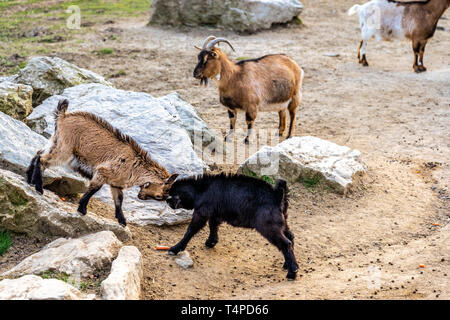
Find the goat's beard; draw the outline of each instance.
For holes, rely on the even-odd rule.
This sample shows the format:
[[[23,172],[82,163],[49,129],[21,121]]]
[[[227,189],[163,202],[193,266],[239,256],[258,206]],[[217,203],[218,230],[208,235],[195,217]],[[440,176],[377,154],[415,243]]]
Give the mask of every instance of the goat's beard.
[[[200,84],[205,86],[206,87],[207,87],[209,83],[209,79],[207,77],[203,77],[202,79],[201,77]]]

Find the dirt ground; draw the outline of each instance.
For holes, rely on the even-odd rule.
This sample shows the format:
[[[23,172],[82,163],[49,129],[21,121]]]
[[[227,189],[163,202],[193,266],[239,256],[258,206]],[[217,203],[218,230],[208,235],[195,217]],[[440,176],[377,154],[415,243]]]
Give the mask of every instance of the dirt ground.
[[[412,72],[413,57],[410,42],[370,42],[368,48],[369,68],[362,68],[356,61],[356,50],[359,40],[358,22],[356,16],[348,17],[346,11],[355,1],[303,0],[305,9],[301,16],[303,26],[276,27],[272,30],[244,36],[213,28],[200,28],[179,30],[147,26],[147,15],[94,26],[97,32],[77,35],[64,50],[58,50],[58,44],[52,44],[52,54],[108,77],[118,88],[149,93],[157,97],[176,91],[195,107],[212,128],[228,128],[227,110],[219,104],[216,86],[203,87],[191,76],[197,60],[194,45],[201,45],[203,39],[210,34],[227,37],[237,50],[234,54],[226,49],[232,58],[261,56],[270,53],[286,53],[301,65],[305,72],[303,100],[297,116],[296,136],[311,135],[360,150],[369,170],[361,188],[345,197],[319,189],[308,189],[298,183],[292,187],[288,222],[295,236],[295,252],[300,268],[297,281],[286,281],[282,255],[255,231],[222,225],[219,232],[220,241],[213,250],[203,246],[207,236],[207,227],[194,237],[187,248],[195,264],[188,270],[181,269],[167,253],[156,251],[154,245],[172,245],[180,240],[187,226],[145,227],[130,226],[134,239],[127,244],[138,246],[144,256],[143,299],[450,299],[450,293],[450,203],[449,199],[450,165],[450,10],[445,14],[434,37],[426,48],[425,61],[428,72],[419,75]],[[276,128],[278,121],[277,113],[260,113],[256,122],[256,128]],[[114,217],[112,210],[93,203],[91,209],[104,216]],[[114,54],[100,56],[91,53],[103,47],[114,48]],[[245,128],[245,119],[241,114],[236,126]],[[339,57],[328,57],[325,53],[338,53]]]

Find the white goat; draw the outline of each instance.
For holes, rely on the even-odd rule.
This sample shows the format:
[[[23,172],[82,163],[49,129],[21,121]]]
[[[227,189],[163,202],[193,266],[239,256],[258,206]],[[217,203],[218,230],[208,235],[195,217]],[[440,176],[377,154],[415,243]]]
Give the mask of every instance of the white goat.
[[[362,39],[358,48],[358,61],[364,66],[368,66],[366,55],[367,42],[374,36],[377,40],[407,39],[411,40],[415,57],[413,68],[415,72],[427,71],[423,64],[423,54],[428,40],[433,36],[436,29],[437,23],[441,16],[450,5],[450,0],[434,0],[402,2],[391,0],[373,0],[362,5],[355,5],[349,9],[348,14],[352,15],[358,12]]]

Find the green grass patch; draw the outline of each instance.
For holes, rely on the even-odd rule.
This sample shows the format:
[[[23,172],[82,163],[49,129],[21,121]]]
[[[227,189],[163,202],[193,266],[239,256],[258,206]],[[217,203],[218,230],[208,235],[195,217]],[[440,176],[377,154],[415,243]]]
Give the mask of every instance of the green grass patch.
[[[8,231],[4,230],[0,230],[0,255],[2,255],[11,247],[12,243],[12,239]]]
[[[308,189],[310,189],[314,188],[319,185],[320,181],[321,183],[321,177],[318,175],[314,175],[316,176],[309,177],[305,177],[301,179],[301,182],[304,187]]]
[[[264,175],[260,177],[254,172],[250,170],[247,170],[247,171],[243,173],[248,176],[257,178],[269,183],[270,184],[274,185],[275,184],[275,180],[271,177],[266,175]]]
[[[106,55],[115,53],[114,52],[114,50],[110,48],[103,48],[97,51],[97,53],[101,55]]]
[[[39,276],[44,279],[55,279],[60,280],[64,282],[69,283],[70,276],[68,274],[64,273],[58,273],[51,271],[47,270],[47,271],[41,273]]]

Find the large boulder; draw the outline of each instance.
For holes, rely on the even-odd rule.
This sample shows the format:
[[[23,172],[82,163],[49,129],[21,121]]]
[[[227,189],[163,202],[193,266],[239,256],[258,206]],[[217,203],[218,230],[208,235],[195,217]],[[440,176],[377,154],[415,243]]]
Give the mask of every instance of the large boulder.
[[[187,132],[195,149],[201,152],[205,146],[214,148],[214,144],[222,144],[222,139],[217,137],[215,133],[211,130],[205,121],[203,120],[194,107],[180,97],[178,93],[173,93],[156,99],[160,100],[167,111],[174,117],[180,120],[180,124]]]
[[[104,300],[139,300],[141,292],[141,281],[143,277],[143,264],[142,255],[136,247],[132,246],[125,246],[120,249],[117,258],[113,261],[110,274],[101,284],[102,296]]]
[[[190,137],[183,124],[181,118],[173,104],[167,103],[167,99],[157,99],[146,93],[120,90],[97,84],[84,84],[64,90],[63,94],[50,97],[37,107],[27,119],[30,125],[36,132],[48,137],[54,133],[54,121],[52,113],[60,99],[65,98],[70,101],[69,111],[86,111],[96,114],[135,139],[150,155],[154,160],[167,169],[171,173],[176,173],[185,176],[202,174],[205,166],[194,150]],[[164,202],[137,200],[138,186],[125,191],[123,206],[125,216],[129,221],[144,225],[150,223],[161,225],[181,223],[190,219],[191,213],[183,209],[173,210]],[[112,204],[111,198],[108,186],[104,186],[95,196],[101,200]]]
[[[9,170],[24,176],[27,168],[31,160],[35,155],[37,151],[43,149],[48,142],[48,139],[34,132],[22,122],[14,119],[5,114],[0,111],[0,169],[4,169]],[[83,192],[87,189],[86,180],[63,167],[59,167],[45,170],[43,179],[44,187],[53,191],[61,195],[68,195]]]
[[[122,245],[121,241],[110,231],[103,231],[97,233],[91,234],[75,239],[60,238],[47,245],[40,251],[28,257],[16,266],[1,275],[2,276],[18,276],[26,274],[35,274],[37,275],[48,272],[52,272],[56,274],[64,274],[77,277],[87,277],[97,272],[110,268],[113,260],[117,255]]]
[[[314,184],[321,182],[324,183],[339,193],[345,193],[361,179],[359,179],[366,171],[366,167],[360,156],[360,152],[319,138],[308,136],[303,137],[295,137],[288,139],[273,147],[265,146],[246,160],[240,167],[238,171],[244,174],[262,177],[268,177],[273,180],[280,178],[292,183],[299,181],[303,181],[307,183]]]
[[[31,86],[21,84],[17,84],[9,81],[0,82],[0,111],[14,118],[14,119],[23,120],[32,112],[32,96],[33,90]]]
[[[29,60],[25,68],[21,69],[12,81],[16,83],[30,85],[33,89],[33,106],[39,105],[45,99],[53,95],[62,93],[64,89],[84,83],[101,83],[108,86],[112,85],[101,76],[93,72],[76,66],[64,60],[57,57],[52,57],[42,56],[40,57],[35,57]]]
[[[42,279],[41,277],[34,275],[26,275],[17,279],[5,279],[0,282],[0,300],[91,300],[95,298],[95,295],[87,295],[79,291],[79,290],[65,282],[55,279]]]
[[[63,201],[57,196],[49,191],[44,191],[44,195],[37,193],[34,188],[27,184],[24,178],[12,172],[0,169],[0,227],[11,231],[39,237],[40,234],[59,236],[76,237],[87,233],[105,230],[112,230],[120,240],[125,241],[131,238],[131,233],[129,229],[121,226],[115,221],[99,217],[92,213],[82,216],[78,213],[75,206]]]
[[[302,12],[303,6],[298,0],[154,0],[151,5],[150,18],[150,24],[173,25],[173,26],[186,25],[190,26],[205,25],[211,25],[221,27],[239,32],[254,32],[261,29],[268,29],[274,24],[286,23],[291,21]]]

